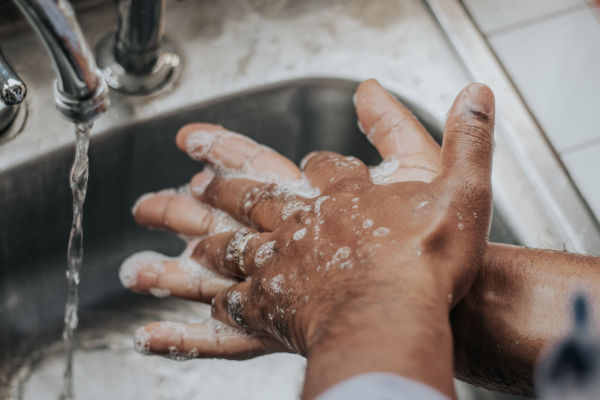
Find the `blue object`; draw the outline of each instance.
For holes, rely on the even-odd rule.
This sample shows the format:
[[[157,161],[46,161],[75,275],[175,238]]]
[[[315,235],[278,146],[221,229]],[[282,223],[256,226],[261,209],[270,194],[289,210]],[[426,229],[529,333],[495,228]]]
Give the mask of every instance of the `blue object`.
[[[574,328],[573,332],[553,349],[539,366],[536,376],[536,391],[540,400],[565,400],[569,399],[586,400],[600,400],[600,340],[593,333],[591,327],[587,301],[584,295],[578,293],[573,304]]]

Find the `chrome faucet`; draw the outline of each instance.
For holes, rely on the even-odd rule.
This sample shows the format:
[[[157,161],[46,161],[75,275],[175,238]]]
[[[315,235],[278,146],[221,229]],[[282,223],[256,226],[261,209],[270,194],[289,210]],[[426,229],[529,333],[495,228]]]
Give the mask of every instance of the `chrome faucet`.
[[[179,57],[175,52],[172,46],[164,36],[165,22],[165,0],[117,0],[117,10],[119,15],[118,28],[117,32],[111,33],[101,40],[96,50],[98,62],[108,83],[113,89],[127,94],[140,95],[149,94],[163,89],[176,79],[179,71]]]
[[[8,60],[0,48],[0,142],[5,141],[15,136],[20,132],[24,122],[26,111],[23,109],[27,106],[21,104],[25,97],[27,89],[24,83],[15,72]]]
[[[55,90],[55,99],[58,110],[68,119],[75,122],[91,122],[105,112],[109,104],[107,86],[100,72],[96,66],[94,58],[76,20],[72,7],[67,0],[13,0],[32,25],[42,40],[52,59],[57,73],[57,78]],[[1,94],[6,105],[6,97],[11,101],[22,101],[25,94],[25,86],[11,69],[4,69],[5,74],[0,75],[0,86],[9,88]],[[18,96],[13,95],[18,92]]]

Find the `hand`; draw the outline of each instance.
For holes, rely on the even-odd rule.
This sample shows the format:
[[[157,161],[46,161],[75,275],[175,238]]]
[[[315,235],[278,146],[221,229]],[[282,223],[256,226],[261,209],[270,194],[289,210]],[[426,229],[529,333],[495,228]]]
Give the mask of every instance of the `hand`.
[[[410,169],[400,161],[386,161],[398,164],[386,181],[414,178],[433,181],[429,184],[410,182],[381,185],[373,184],[368,170],[360,161],[328,153],[317,153],[308,159],[304,171],[310,182],[321,189],[322,195],[313,200],[288,191],[280,194],[282,186],[236,178],[214,177],[201,197],[202,201],[221,207],[239,220],[253,223],[262,232],[214,235],[202,240],[193,250],[193,257],[216,271],[238,278],[251,278],[219,294],[215,303],[215,316],[231,324],[238,324],[270,340],[276,339],[291,350],[306,354],[318,343],[326,342],[347,315],[364,315],[365,303],[369,312],[412,296],[421,297],[418,304],[444,304],[447,314],[449,293],[457,300],[466,292],[476,272],[487,235],[490,210],[489,170],[491,162],[491,132],[493,124],[493,106],[490,90],[473,84],[460,94],[448,118],[443,152],[439,161],[416,153]],[[379,116],[374,112],[361,113],[361,104],[367,104],[374,82],[366,82],[359,90],[357,98],[359,118],[382,154],[394,146],[393,114],[404,118],[403,128],[412,124],[421,130],[418,134],[435,150],[435,144],[413,118],[401,107],[396,106]],[[214,145],[235,140],[227,134],[196,134],[187,129],[178,136],[180,146],[184,144],[198,156],[218,165],[220,161],[205,146],[207,137],[226,136]],[[184,345],[181,332],[164,332],[160,326],[149,328],[151,350],[164,353],[166,340],[154,341],[155,337],[170,338],[179,346]],[[205,179],[197,179],[191,190],[205,186]],[[284,221],[279,221],[287,207],[293,211]],[[374,101],[384,101],[382,96],[375,87]],[[339,219],[339,209],[346,209],[350,215]],[[441,165],[441,173],[437,176],[435,167]],[[233,250],[227,260],[227,249]],[[340,293],[334,299],[330,292]],[[343,305],[344,315],[338,312]]]

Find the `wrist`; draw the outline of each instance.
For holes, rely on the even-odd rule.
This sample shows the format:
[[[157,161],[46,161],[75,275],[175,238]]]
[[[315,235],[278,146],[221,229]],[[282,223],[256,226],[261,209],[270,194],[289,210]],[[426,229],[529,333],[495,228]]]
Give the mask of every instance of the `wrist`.
[[[441,303],[437,300],[420,298],[414,293],[390,299],[376,307],[354,307],[342,312],[326,326],[320,329],[309,344],[307,353],[308,365],[305,386],[305,398],[311,398],[336,383],[356,375],[371,372],[389,372],[419,381],[434,387],[452,397],[453,393],[452,350],[452,341],[448,319],[448,307],[446,302]]]

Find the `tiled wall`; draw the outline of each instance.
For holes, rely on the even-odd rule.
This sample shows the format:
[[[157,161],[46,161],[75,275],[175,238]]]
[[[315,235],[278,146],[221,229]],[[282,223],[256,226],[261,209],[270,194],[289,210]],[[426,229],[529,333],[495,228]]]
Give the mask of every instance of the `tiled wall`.
[[[467,9],[495,52],[566,166],[576,184],[600,221],[600,8],[596,0],[462,0]]]

